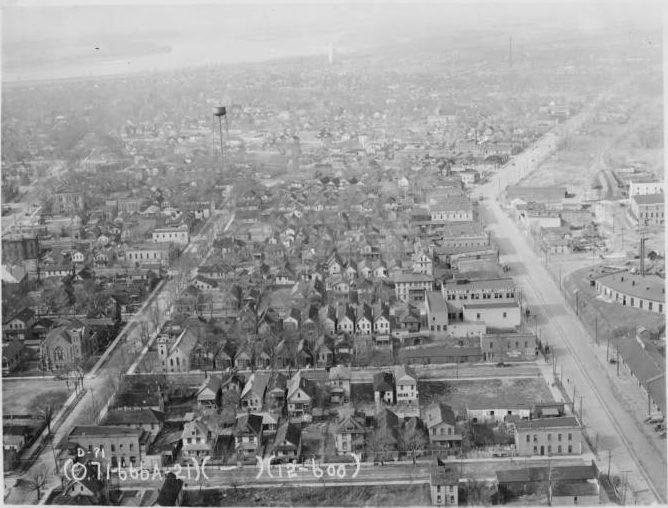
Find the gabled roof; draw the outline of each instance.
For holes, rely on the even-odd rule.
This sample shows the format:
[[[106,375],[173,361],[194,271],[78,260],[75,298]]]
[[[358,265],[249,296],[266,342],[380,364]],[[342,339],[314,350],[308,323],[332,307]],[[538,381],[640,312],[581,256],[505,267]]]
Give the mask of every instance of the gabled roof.
[[[433,403],[423,410],[423,418],[428,428],[444,423],[454,426],[456,422],[455,414],[450,406],[440,403]]]
[[[394,391],[394,378],[391,372],[378,372],[373,377],[373,383],[374,391]]]
[[[149,408],[143,408],[131,411],[123,410],[112,410],[107,413],[104,423],[104,425],[110,426],[141,425],[145,424],[158,425],[163,421],[165,417],[163,413]]]
[[[157,504],[161,506],[176,506],[178,497],[183,487],[183,481],[170,472],[166,476],[163,484],[158,495]]]
[[[343,433],[348,433],[363,434],[366,432],[366,428],[363,423],[362,419],[349,414],[349,415],[340,418],[336,424],[336,433],[340,434]]]
[[[396,381],[397,381],[406,376],[410,377],[417,382],[418,377],[414,370],[410,367],[406,365],[398,365],[394,367],[394,377]]]
[[[316,388],[314,384],[303,376],[301,370],[300,370],[290,379],[287,386],[288,390],[287,397],[290,398],[300,389],[304,391],[309,397],[313,398],[315,395]]]
[[[18,319],[24,322],[34,318],[35,314],[33,310],[28,307],[25,307],[19,311],[8,320],[4,322],[14,321],[12,320]]]
[[[301,428],[293,423],[285,422],[278,428],[272,449],[285,446],[284,444],[298,448],[301,440]]]
[[[199,387],[197,391],[198,399],[201,393],[208,389],[215,394],[221,389],[222,384],[222,380],[219,376],[215,375],[211,375],[209,378],[205,379]]]
[[[250,376],[243,389],[241,394],[241,398],[244,398],[247,394],[253,393],[261,399],[263,398],[269,381],[269,374],[256,372]]]
[[[263,417],[262,416],[250,413],[244,413],[237,416],[234,432],[235,435],[251,433],[258,435],[261,433]]]

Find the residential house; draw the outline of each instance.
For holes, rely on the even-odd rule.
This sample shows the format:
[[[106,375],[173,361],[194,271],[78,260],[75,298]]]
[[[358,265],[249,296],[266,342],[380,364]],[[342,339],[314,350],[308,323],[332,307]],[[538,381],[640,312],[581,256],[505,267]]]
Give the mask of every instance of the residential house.
[[[276,436],[269,450],[269,454],[274,456],[280,459],[298,461],[301,455],[301,449],[302,445],[301,436],[301,427],[295,424],[288,422],[284,422],[278,429]]]
[[[413,255],[411,260],[412,262],[412,270],[416,273],[420,273],[431,276],[433,275],[433,261],[431,257],[428,253],[421,249],[418,249]]]
[[[240,395],[240,405],[243,410],[256,411],[262,411],[270,375],[266,373],[254,372],[248,379]]]
[[[373,330],[376,334],[381,335],[388,335],[392,332],[389,308],[387,305],[381,304],[380,308],[380,312],[378,312],[374,318],[373,326]]]
[[[201,457],[212,456],[217,436],[212,428],[207,423],[201,419],[196,419],[185,423],[183,428],[181,440],[182,441],[181,454],[184,459],[195,457],[197,458]]]
[[[445,404],[439,403],[433,403],[423,409],[422,418],[427,428],[430,442],[436,449],[443,449],[460,448],[462,442],[463,436],[457,432],[455,415],[451,407]]]
[[[396,400],[397,404],[412,404],[417,405],[418,401],[418,378],[414,371],[410,367],[402,365],[394,366],[394,380],[396,395]]]
[[[345,333],[352,334],[355,330],[356,318],[354,309],[351,305],[347,304],[345,306],[340,308],[341,312],[337,319],[337,331],[340,333]]]
[[[198,407],[203,408],[215,408],[220,406],[222,397],[222,391],[221,387],[222,383],[222,379],[217,375],[211,375],[204,380],[198,389],[197,394],[197,399]]]
[[[290,421],[302,423],[303,422],[310,422],[312,419],[312,411],[314,406],[316,393],[316,387],[314,382],[304,377],[300,370],[288,381],[287,392],[288,415]]]
[[[363,304],[362,308],[356,323],[356,333],[363,335],[370,335],[372,331],[373,327],[373,316],[371,307],[367,304]]]
[[[356,453],[360,454],[364,451],[366,430],[363,419],[352,415],[341,417],[336,425],[335,432],[335,445],[336,453],[342,455],[346,455],[350,453]]]
[[[351,378],[352,376],[350,368],[340,365],[331,368],[329,372],[329,383],[331,395],[331,402],[335,404],[346,402],[350,400],[351,386]]]
[[[281,412],[285,406],[286,401],[287,377],[283,374],[279,372],[271,372],[266,388],[264,402],[264,408],[269,411],[276,411]]]
[[[262,436],[262,424],[263,420],[262,416],[250,413],[244,413],[237,416],[236,423],[233,433],[235,441],[235,449],[238,459],[242,461],[247,460],[254,460],[260,448]]]
[[[381,372],[374,374],[373,379],[374,399],[377,406],[383,403],[391,405],[394,405],[396,401],[395,392],[395,382],[393,374],[390,372]]]
[[[337,329],[337,318],[336,309],[333,305],[329,305],[322,308],[320,312],[320,321],[325,331],[330,334],[334,333]]]
[[[327,345],[323,339],[316,347],[315,354],[315,363],[317,367],[322,368],[328,368],[332,366],[333,362],[333,353],[331,348],[327,346]]]
[[[36,320],[35,312],[32,309],[25,307],[5,321],[2,326],[3,332],[3,336],[5,340],[18,340],[23,341],[26,339],[29,329],[35,324]]]
[[[459,500],[459,486],[458,488],[459,480],[455,470],[442,466],[436,465],[431,468],[430,475],[430,490],[432,505],[439,506],[458,506]]]

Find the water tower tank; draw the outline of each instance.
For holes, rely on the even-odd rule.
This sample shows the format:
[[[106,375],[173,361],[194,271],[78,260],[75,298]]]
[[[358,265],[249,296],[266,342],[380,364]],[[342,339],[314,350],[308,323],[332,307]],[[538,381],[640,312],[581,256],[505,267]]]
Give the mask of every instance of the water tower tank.
[[[226,114],[226,107],[222,106],[218,106],[220,107],[214,107],[213,110],[213,115],[216,116],[225,116]]]

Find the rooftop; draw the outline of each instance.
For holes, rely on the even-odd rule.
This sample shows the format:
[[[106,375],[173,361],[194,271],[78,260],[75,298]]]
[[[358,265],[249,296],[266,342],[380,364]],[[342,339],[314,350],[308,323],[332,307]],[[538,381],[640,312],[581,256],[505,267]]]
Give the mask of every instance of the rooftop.
[[[660,204],[664,203],[664,196],[663,192],[658,194],[636,195],[631,198],[639,205],[647,205]]]
[[[92,437],[131,436],[135,435],[139,438],[143,432],[141,429],[112,426],[78,426],[73,428],[70,434],[70,437]]]
[[[638,274],[632,274],[626,271],[623,271],[597,277],[596,280],[607,287],[615,291],[631,296],[661,302],[665,302],[665,281],[657,275],[648,275],[642,276]]]
[[[516,428],[519,430],[540,429],[559,428],[579,428],[580,424],[576,417],[568,416],[558,417],[529,420],[521,420],[516,423]]]

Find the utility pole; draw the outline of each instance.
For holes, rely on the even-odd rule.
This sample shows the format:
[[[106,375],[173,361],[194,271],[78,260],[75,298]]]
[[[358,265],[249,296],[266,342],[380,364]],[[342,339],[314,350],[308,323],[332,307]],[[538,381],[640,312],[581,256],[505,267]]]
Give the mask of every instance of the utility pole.
[[[583,418],[583,396],[581,395],[579,396],[580,400],[580,409],[579,414],[581,422],[582,422]]]
[[[612,452],[613,451],[609,450],[608,470],[607,475],[609,481],[611,469],[611,456]]]
[[[576,392],[575,385],[573,382],[573,394],[571,404],[572,408],[572,412],[575,413],[575,411],[574,407]]]
[[[617,343],[616,350],[616,358],[617,376],[619,377],[620,372],[619,363],[619,354],[618,345]]]
[[[598,319],[596,314],[595,319],[595,340],[597,346],[598,344]]]
[[[609,360],[609,356],[610,340],[610,336],[608,333],[607,339],[606,356],[606,362],[610,361]]]
[[[626,505],[626,496],[628,485],[628,473],[631,471],[626,470],[624,472],[623,470],[624,476],[624,485],[622,497],[622,505]]]

